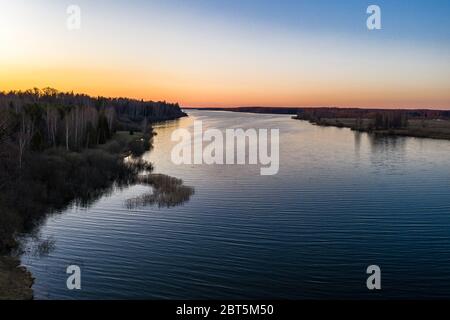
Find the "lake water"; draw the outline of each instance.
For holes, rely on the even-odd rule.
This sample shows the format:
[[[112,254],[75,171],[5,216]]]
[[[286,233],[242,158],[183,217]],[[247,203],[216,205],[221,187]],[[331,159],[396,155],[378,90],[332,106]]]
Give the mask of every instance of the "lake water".
[[[137,185],[105,195],[88,208],[72,207],[61,213],[49,216],[39,230],[39,239],[49,239],[54,246],[46,255],[38,255],[29,249],[22,257],[22,261],[36,277],[34,288],[37,299],[192,299],[263,298],[290,299],[317,298],[413,298],[450,297],[450,141],[396,137],[376,137],[339,128],[314,126],[306,122],[293,120],[289,116],[207,111],[189,111],[190,117],[157,126],[154,150],[144,156],[154,164],[156,172],[183,179],[185,184],[195,188],[195,194],[183,205],[170,208],[151,206],[128,210],[124,204],[126,199],[148,192],[148,186]],[[170,158],[172,130],[180,127],[191,129],[195,119],[202,120],[205,127],[222,129],[231,128],[280,128],[280,172],[273,176],[260,176],[260,166],[174,165]],[[380,265],[382,278],[382,291],[370,292],[366,286],[366,268],[370,265]],[[82,291],[71,291],[66,288],[66,266],[79,265],[82,271]]]

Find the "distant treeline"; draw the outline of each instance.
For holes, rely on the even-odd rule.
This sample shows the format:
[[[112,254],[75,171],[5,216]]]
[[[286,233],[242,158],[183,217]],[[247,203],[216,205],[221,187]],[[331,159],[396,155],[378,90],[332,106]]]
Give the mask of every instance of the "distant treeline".
[[[343,128],[349,128],[356,131],[373,133],[379,135],[401,136],[440,139],[450,139],[450,111],[428,110],[393,110],[387,109],[383,110],[377,109],[366,110],[362,109],[345,109],[329,108],[325,109],[317,108],[312,108],[308,109],[301,109],[293,119],[304,120],[317,125],[324,126],[331,126]]]
[[[355,109],[300,109],[295,119],[306,120],[321,125],[327,125],[329,119],[355,119],[355,123],[353,129],[357,130],[368,131],[378,130],[399,129],[408,127],[409,112],[404,110],[374,110],[374,111]],[[368,119],[370,122],[363,121]]]
[[[397,115],[401,115],[409,119],[439,119],[446,120],[450,119],[450,111],[436,110],[430,110],[426,109],[420,110],[394,109],[369,109],[347,108],[298,108],[296,114],[302,117],[305,116],[314,117],[319,119],[324,118],[332,119],[336,118],[349,119],[374,119],[377,117],[387,117]]]
[[[409,136],[440,139],[450,139],[450,110],[408,109],[371,109],[349,108],[325,107],[296,108],[294,107],[238,107],[234,108],[193,108],[201,110],[223,111],[253,113],[268,114],[278,114],[293,115],[292,119],[305,120],[321,126],[330,126],[351,128],[352,130],[384,134]]]
[[[199,108],[199,110],[214,110],[240,112],[272,114],[281,114],[300,115],[305,114],[314,115],[319,118],[350,118],[355,119],[359,118],[366,119],[375,119],[376,114],[391,113],[393,112],[402,113],[406,115],[408,119],[435,119],[450,120],[450,111],[422,109],[415,110],[401,109],[396,110],[390,109],[371,109],[349,108],[325,107],[312,107],[308,108],[286,107],[258,107],[253,107],[218,108]]]
[[[49,210],[58,210],[77,198],[87,202],[106,189],[110,188],[114,183],[125,184],[135,179],[136,175],[146,165],[136,162],[125,164],[122,155],[129,151],[138,155],[149,148],[152,135],[151,122],[178,118],[185,115],[177,104],[120,98],[90,97],[86,95],[60,92],[50,88],[41,90],[37,89],[22,91],[0,92],[0,251],[7,251],[16,245],[15,237],[17,233],[28,229]],[[119,130],[128,132],[117,134]],[[133,133],[141,130],[139,135]]]
[[[288,107],[234,107],[232,108],[190,108],[193,109],[203,110],[218,111],[225,111],[238,112],[251,113],[272,114],[285,114],[294,115],[298,113],[299,109],[300,108]]]

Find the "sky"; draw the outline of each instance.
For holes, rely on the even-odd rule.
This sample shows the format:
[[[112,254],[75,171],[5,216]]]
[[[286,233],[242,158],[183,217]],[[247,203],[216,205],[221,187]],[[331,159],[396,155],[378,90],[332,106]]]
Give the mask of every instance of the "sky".
[[[130,0],[124,1],[0,0],[0,90],[53,87],[59,90],[115,97],[122,96],[142,99],[178,102],[183,106],[202,107],[270,106],[316,106],[450,109],[450,0],[421,1],[417,0],[257,0]],[[377,4],[381,10],[382,30],[369,30],[366,25],[368,5]],[[68,30],[68,5],[77,5],[81,10],[80,30]]]

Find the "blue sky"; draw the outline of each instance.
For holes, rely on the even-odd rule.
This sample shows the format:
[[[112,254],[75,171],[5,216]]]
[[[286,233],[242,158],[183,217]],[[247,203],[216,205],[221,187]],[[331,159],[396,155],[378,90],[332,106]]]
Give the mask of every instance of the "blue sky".
[[[434,39],[439,40],[448,40],[450,36],[450,0],[435,0],[431,1],[417,0],[378,0],[372,1],[358,0],[269,0],[177,0],[175,1],[139,1],[138,5],[142,8],[142,4],[149,9],[155,5],[169,7],[174,10],[194,10],[206,16],[212,17],[243,21],[249,24],[263,25],[283,28],[299,32],[306,30],[313,32],[344,33],[357,36],[366,33],[365,24],[365,12],[367,7],[372,4],[380,6],[382,10],[384,31],[382,32],[383,36],[400,40],[404,38],[420,40]]]
[[[191,106],[225,106],[248,105],[293,106],[415,107],[450,108],[450,0],[421,1],[417,0],[277,0],[101,0],[97,1],[85,0],[0,0],[0,89],[24,89],[35,86],[51,86],[59,89],[113,96],[130,96],[146,99],[163,99]],[[79,31],[69,32],[66,27],[66,7],[72,4],[80,5],[83,25]],[[367,8],[371,3],[381,7],[382,30],[370,31],[366,28]]]

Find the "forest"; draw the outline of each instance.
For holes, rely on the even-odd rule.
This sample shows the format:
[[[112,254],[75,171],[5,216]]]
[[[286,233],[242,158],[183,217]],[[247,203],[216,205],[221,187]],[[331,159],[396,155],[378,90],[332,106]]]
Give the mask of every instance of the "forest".
[[[87,95],[61,92],[51,88],[35,89],[24,91],[0,92],[0,252],[8,252],[17,247],[16,236],[35,226],[46,212],[59,210],[74,200],[88,203],[114,184],[119,185],[129,183],[136,178],[137,173],[151,165],[136,161],[125,163],[122,158],[128,153],[139,155],[150,147],[153,133],[151,126],[153,122],[174,119],[185,116],[178,104],[122,98],[91,97]]]
[[[343,110],[325,109],[300,109],[295,119],[306,120],[312,123],[320,125],[338,125],[345,126],[345,119],[350,119],[354,120],[354,124],[351,127],[356,130],[365,131],[386,130],[407,128],[409,124],[408,118],[412,117],[409,111],[403,110],[375,110],[353,109],[341,109]],[[330,122],[330,120],[337,120],[337,123]]]
[[[349,128],[355,131],[366,132],[380,136],[405,136],[421,138],[443,139],[450,140],[450,111],[446,110],[415,110],[363,109],[314,108],[307,108],[305,109],[299,109],[297,113],[293,118],[299,120],[305,120],[317,125],[324,126],[333,126],[343,128]]]

